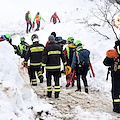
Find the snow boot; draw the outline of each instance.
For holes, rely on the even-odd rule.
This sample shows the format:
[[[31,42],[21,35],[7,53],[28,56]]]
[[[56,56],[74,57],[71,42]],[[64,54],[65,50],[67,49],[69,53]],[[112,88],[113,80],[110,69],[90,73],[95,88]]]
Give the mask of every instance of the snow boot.
[[[113,112],[120,113],[120,105],[119,104],[115,104],[114,102],[113,108],[114,106],[113,111]]]
[[[88,93],[88,86],[85,87],[85,92]]]
[[[43,77],[44,79],[43,75],[40,75],[39,77],[40,83],[43,83]]]
[[[47,91],[49,92],[47,92],[47,97],[50,98],[52,97],[52,92]]]
[[[72,87],[74,86],[74,82],[73,80]]]
[[[70,85],[70,83],[66,84],[66,87],[69,87]]]
[[[59,92],[55,92],[55,98],[59,98]]]
[[[81,92],[81,89],[77,89],[77,90],[74,91],[76,92]]]

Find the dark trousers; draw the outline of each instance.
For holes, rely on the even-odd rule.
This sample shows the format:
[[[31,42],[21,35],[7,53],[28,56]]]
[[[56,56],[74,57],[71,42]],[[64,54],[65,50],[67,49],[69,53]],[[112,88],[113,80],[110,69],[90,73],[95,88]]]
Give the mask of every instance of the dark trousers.
[[[33,67],[30,66],[30,80],[32,83],[32,85],[37,85],[37,84],[36,74],[35,74],[37,71],[37,75],[41,83],[43,81],[43,75],[41,71],[41,66]],[[41,80],[42,77],[42,81]]]
[[[49,96],[47,97],[51,97],[52,91],[52,83],[51,85],[52,80],[52,76],[53,74],[55,84],[54,88],[55,94],[55,98],[58,98],[59,97],[60,87],[59,82],[60,74],[59,70],[58,72],[50,72],[46,71],[47,85],[47,93]]]
[[[81,90],[80,76],[81,76],[84,84],[84,87],[87,87],[88,85],[86,77],[87,76],[88,68],[88,67],[84,68],[79,68],[75,71],[78,71],[76,72],[77,80],[77,89],[80,90]]]
[[[35,31],[39,31],[40,25],[40,20],[38,24],[37,22],[37,27]]]
[[[111,89],[112,94],[113,106],[113,110],[118,111],[116,112],[120,112],[120,72],[112,72],[111,77],[112,75],[112,91]]]
[[[31,28],[32,28],[32,24],[30,20],[30,23],[27,23],[27,26],[26,33],[30,32]],[[29,27],[30,24],[30,29]]]

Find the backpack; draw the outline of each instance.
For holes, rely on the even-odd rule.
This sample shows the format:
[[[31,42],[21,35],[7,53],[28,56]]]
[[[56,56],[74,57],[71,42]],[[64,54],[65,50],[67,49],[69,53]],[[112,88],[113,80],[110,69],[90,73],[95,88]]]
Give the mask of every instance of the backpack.
[[[27,12],[25,15],[25,20],[28,21],[29,19]]]
[[[79,67],[89,67],[90,61],[90,56],[89,58],[90,52],[90,51],[86,49],[81,49],[76,51],[76,55],[78,60],[78,63]]]

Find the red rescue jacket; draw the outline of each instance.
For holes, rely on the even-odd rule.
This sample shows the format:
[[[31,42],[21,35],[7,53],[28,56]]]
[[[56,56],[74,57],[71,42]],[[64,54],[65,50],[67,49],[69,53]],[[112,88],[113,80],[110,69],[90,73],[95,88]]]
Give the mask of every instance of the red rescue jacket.
[[[53,20],[54,25],[57,21],[57,18],[60,22],[60,20],[56,13],[54,13],[51,17],[50,22],[51,22],[53,18]]]

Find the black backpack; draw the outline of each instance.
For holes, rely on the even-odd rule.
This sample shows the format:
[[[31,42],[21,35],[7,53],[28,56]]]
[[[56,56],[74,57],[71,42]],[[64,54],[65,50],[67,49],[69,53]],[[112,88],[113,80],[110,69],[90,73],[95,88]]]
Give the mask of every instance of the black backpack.
[[[29,19],[27,12],[25,15],[25,20],[28,21]]]
[[[78,60],[78,63],[79,67],[89,67],[90,61],[90,56],[89,58],[90,52],[90,51],[86,49],[81,49],[76,51],[76,55]]]

